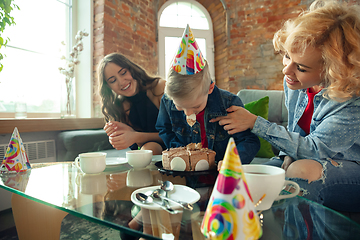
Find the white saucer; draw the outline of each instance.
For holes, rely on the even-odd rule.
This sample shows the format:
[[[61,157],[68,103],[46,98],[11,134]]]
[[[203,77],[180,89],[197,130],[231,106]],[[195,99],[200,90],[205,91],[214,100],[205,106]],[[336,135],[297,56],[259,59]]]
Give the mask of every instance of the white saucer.
[[[127,157],[107,157],[106,160],[106,166],[115,166],[126,163],[128,162],[126,158]],[[152,160],[153,162],[157,162],[162,161],[162,155],[153,155]]]
[[[127,159],[122,157],[108,157],[110,158],[106,158],[106,166],[114,166],[122,164],[127,163]]]
[[[173,189],[169,194],[169,198],[176,200],[182,201],[193,204],[193,203],[197,202],[200,198],[200,194],[195,190],[186,186],[182,185],[176,185],[175,183],[174,187],[174,191]],[[142,203],[136,199],[136,193],[140,193],[138,192],[144,193],[151,192],[155,190],[160,188],[160,186],[150,186],[152,187],[147,187],[135,190],[131,195],[131,201],[135,204],[141,207],[152,210],[160,210],[161,208],[160,206],[154,203],[146,204]],[[173,202],[169,201],[170,206],[175,209],[181,208],[180,206]],[[153,199],[155,200],[153,201],[159,201],[157,200]]]

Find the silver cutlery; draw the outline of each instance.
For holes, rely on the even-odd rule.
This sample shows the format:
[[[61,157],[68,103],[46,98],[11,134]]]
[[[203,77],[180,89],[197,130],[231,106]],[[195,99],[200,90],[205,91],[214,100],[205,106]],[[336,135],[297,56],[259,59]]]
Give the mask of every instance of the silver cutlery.
[[[189,203],[172,199],[170,198],[164,197],[165,193],[165,191],[161,189],[157,189],[153,191],[151,196],[158,199],[170,201],[175,203],[179,205],[185,209],[188,210],[192,211],[193,209],[193,205]]]
[[[163,209],[172,214],[176,214],[180,212],[176,210],[175,210],[168,206],[164,206],[161,204],[155,201],[154,202],[152,197],[147,195],[143,193],[136,193],[136,199],[140,202],[144,204],[149,204],[153,203],[158,205]]]
[[[169,198],[169,191],[172,191],[174,187],[172,183],[173,182],[167,181],[166,181],[162,183],[160,187],[161,187],[161,189],[165,191],[165,197]],[[170,206],[169,205],[169,204],[168,200],[164,199],[163,200],[164,205]]]

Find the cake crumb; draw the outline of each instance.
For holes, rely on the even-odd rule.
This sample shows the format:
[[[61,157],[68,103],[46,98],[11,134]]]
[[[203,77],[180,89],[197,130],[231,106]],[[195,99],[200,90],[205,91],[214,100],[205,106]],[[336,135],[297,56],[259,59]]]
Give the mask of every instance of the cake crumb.
[[[196,122],[196,116],[197,115],[193,114],[189,116],[186,116],[186,120],[188,124],[188,125],[192,127]]]

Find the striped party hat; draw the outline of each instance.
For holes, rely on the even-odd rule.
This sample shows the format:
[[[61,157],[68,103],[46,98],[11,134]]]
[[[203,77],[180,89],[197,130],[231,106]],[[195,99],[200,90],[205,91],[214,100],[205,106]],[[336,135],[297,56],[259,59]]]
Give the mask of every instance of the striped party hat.
[[[178,50],[172,62],[172,68],[177,72],[183,75],[192,75],[202,71],[205,66],[204,58],[197,43],[193,34],[188,24],[187,25],[182,37],[180,45]]]

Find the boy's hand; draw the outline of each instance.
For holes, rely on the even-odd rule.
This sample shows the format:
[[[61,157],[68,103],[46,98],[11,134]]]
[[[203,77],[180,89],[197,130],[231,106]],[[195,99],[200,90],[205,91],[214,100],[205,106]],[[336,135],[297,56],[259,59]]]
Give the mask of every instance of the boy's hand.
[[[257,118],[257,116],[249,112],[249,111],[242,107],[236,106],[232,106],[227,109],[228,115],[215,118],[210,120],[210,122],[219,122],[219,125],[223,126],[224,130],[228,131],[230,135],[247,130],[248,129],[252,129],[254,125]]]

